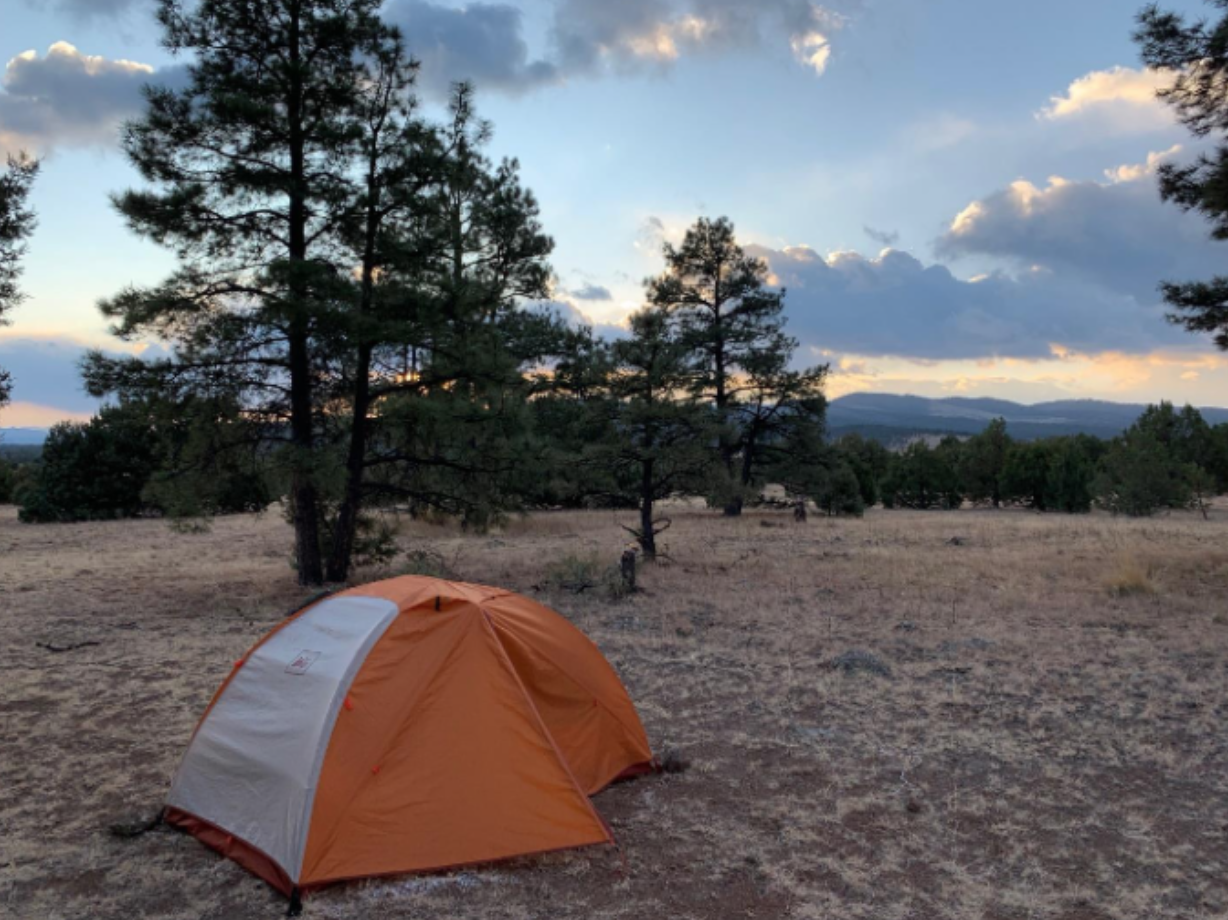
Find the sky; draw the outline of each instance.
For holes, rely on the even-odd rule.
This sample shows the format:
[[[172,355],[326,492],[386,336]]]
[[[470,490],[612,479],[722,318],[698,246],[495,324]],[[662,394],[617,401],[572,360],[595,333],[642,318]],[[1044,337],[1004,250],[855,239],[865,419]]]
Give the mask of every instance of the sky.
[[[1210,242],[1204,220],[1160,201],[1154,171],[1161,162],[1185,162],[1203,149],[1153,96],[1165,78],[1141,68],[1131,34],[1140,0],[1031,0],[1026,4],[975,0],[528,0],[488,3],[387,0],[382,13],[402,28],[422,67],[418,90],[429,113],[438,109],[453,79],[475,82],[480,112],[495,124],[491,154],[518,158],[555,244],[558,301],[611,333],[643,302],[643,279],[662,271],[661,243],[678,240],[697,216],[729,216],[748,250],[767,261],[773,283],[785,286],[789,329],[800,341],[799,362],[831,364],[830,397],[866,390],[934,396],[991,396],[1031,403],[1068,397],[1228,406],[1228,355],[1165,321],[1157,283],[1210,277],[1228,263],[1228,243]],[[129,285],[155,284],[175,267],[171,256],[130,233],[108,199],[138,181],[117,145],[118,125],[141,113],[143,83],[175,80],[187,62],[162,50],[151,0],[0,0],[0,153],[25,149],[45,158],[32,203],[39,215],[23,285],[30,296],[0,333],[0,363],[15,379],[14,403],[0,414],[0,426],[26,426],[88,416],[96,406],[82,391],[75,366],[83,347],[140,350],[110,337],[95,304]],[[1198,0],[1166,0],[1165,7],[1195,15],[1215,12]]]

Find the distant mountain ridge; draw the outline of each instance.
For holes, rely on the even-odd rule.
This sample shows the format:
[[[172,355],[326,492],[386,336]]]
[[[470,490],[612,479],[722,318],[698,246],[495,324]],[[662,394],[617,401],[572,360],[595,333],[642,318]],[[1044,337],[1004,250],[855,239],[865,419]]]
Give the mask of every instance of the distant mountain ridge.
[[[840,397],[830,402],[827,416],[830,433],[835,437],[855,431],[888,442],[905,440],[914,435],[977,434],[994,418],[1003,417],[1012,436],[1025,439],[1084,433],[1103,438],[1112,438],[1130,426],[1147,407],[1143,404],[1132,404],[1095,400],[1062,400],[1026,405],[1002,399],[953,397],[937,399],[914,396],[861,392]],[[43,444],[49,432],[45,427],[0,428],[0,449]],[[1212,425],[1228,422],[1228,408],[1199,407],[1204,419]]]
[[[49,434],[49,429],[45,428],[25,427],[13,427],[11,428],[0,428],[0,446],[18,446],[41,445]]]
[[[939,399],[874,393],[853,393],[831,401],[827,416],[829,429],[836,436],[856,430],[884,441],[893,435],[951,433],[965,436],[979,433],[994,418],[1004,418],[1011,436],[1024,439],[1083,433],[1103,438],[1115,437],[1135,422],[1147,406],[1095,400],[1063,400],[1027,405],[999,399],[952,397]],[[1228,422],[1228,408],[1199,408],[1205,420],[1212,425]]]

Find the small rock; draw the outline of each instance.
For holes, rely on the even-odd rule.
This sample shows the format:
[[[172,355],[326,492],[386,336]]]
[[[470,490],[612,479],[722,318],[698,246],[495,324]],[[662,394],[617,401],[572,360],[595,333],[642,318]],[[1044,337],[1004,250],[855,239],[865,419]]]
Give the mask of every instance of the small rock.
[[[838,729],[815,726],[799,725],[794,725],[791,730],[800,738],[807,741],[838,741],[844,738],[844,733]]]
[[[689,769],[691,764],[676,750],[671,748],[666,750],[660,760],[660,772],[668,774],[677,774],[682,773]]]
[[[946,540],[946,545],[955,546],[961,546],[966,545],[966,539],[960,536],[956,536]]]
[[[916,814],[922,812],[922,805],[914,798],[909,797],[905,807],[907,811],[912,814]]]
[[[914,631],[918,628],[915,623],[911,621],[905,620],[897,624],[894,628],[899,631],[910,632]]]
[[[890,676],[891,671],[887,664],[870,652],[858,649],[852,649],[838,656],[831,662],[831,667],[842,671],[847,674],[851,674],[855,672],[863,672],[886,677]]]

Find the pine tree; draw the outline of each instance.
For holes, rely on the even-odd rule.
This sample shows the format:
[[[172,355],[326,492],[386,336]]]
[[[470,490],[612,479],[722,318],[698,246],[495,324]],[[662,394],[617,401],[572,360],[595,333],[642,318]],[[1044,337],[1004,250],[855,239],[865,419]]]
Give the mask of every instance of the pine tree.
[[[1005,419],[997,418],[990,422],[984,431],[968,439],[962,447],[960,471],[962,482],[970,500],[974,502],[989,501],[994,508],[1000,507],[1003,497],[1002,481],[1007,457],[1012,441],[1007,431]]]
[[[320,427],[325,401],[315,381],[336,357],[333,345],[353,298],[352,252],[347,243],[357,193],[352,164],[359,153],[366,91],[379,79],[372,67],[392,54],[397,35],[379,19],[379,0],[205,0],[195,3],[161,0],[158,12],[166,48],[174,54],[191,55],[186,88],[148,88],[145,116],[125,126],[122,147],[149,187],[120,194],[114,201],[134,231],[175,251],[180,269],[158,288],[128,290],[101,305],[121,337],[162,336],[175,344],[175,358],[155,364],[109,362],[99,354],[92,355],[86,376],[95,393],[153,384],[183,392],[228,391],[241,398],[249,412],[284,425],[299,582],[310,585],[323,581],[320,533]]]
[[[959,507],[959,479],[957,469],[953,462],[951,446],[941,444],[932,450],[922,438],[909,444],[902,452],[892,458],[891,467],[883,482],[883,500],[886,507],[904,507],[920,509]]]
[[[791,424],[821,424],[825,408],[822,394],[825,366],[803,371],[789,370],[797,342],[784,333],[784,290],[774,291],[767,287],[768,269],[764,261],[747,256],[736,240],[733,224],[726,218],[700,219],[688,230],[681,245],[664,244],[665,272],[646,283],[649,303],[668,314],[692,354],[690,392],[713,405],[721,427],[717,448],[726,475],[716,497],[729,515],[739,514],[747,496],[759,485],[757,472],[769,462],[763,452],[773,444],[787,441],[784,429]]]
[[[1149,430],[1134,426],[1114,441],[1101,463],[1101,469],[1093,485],[1097,503],[1113,513],[1135,517],[1149,516],[1164,508],[1189,508],[1192,498],[1189,468],[1175,459],[1168,447]]]
[[[516,161],[493,164],[481,153],[491,129],[474,115],[471,88],[462,84],[454,92],[449,123],[434,133],[433,153],[389,190],[405,198],[405,208],[387,215],[386,240],[372,266],[372,309],[359,313],[363,323],[354,394],[344,498],[333,534],[328,578],[340,581],[348,571],[345,548],[363,501],[407,501],[415,512],[430,510],[460,516],[463,525],[480,528],[524,499],[526,468],[534,465],[530,400],[543,386],[529,371],[559,353],[567,336],[564,325],[553,315],[521,309],[522,302],[548,296],[552,239],[542,231],[535,197],[521,185]],[[424,176],[430,179],[411,197],[405,190]]]
[[[1051,459],[1049,447],[1044,441],[1014,443],[1008,451],[1002,475],[1003,498],[1015,502],[1037,511],[1050,510],[1050,469]]]
[[[878,441],[855,432],[842,436],[834,447],[850,466],[857,478],[863,506],[872,507],[882,499],[882,484],[890,468],[892,457],[891,452]]]
[[[39,169],[39,163],[23,154],[7,157],[7,169],[0,174],[0,327],[11,322],[6,315],[25,298],[18,286],[22,269],[21,261],[26,251],[26,241],[35,228],[35,216],[27,207],[28,198]],[[8,403],[11,391],[10,375],[0,367],[0,409]]]
[[[1187,211],[1197,211],[1210,221],[1212,239],[1228,240],[1228,28],[1228,13],[1215,23],[1190,22],[1181,14],[1161,10],[1155,3],[1140,12],[1135,37],[1146,65],[1174,75],[1174,83],[1157,94],[1176,111],[1178,119],[1198,138],[1213,136],[1219,140],[1213,153],[1200,155],[1191,165],[1166,163],[1159,168],[1160,196]],[[1218,348],[1228,350],[1228,276],[1219,276],[1205,282],[1164,282],[1161,287],[1166,302],[1174,308],[1169,319],[1194,333],[1210,333]],[[1223,0],[1215,0],[1216,7],[1227,8]]]
[[[613,372],[610,381],[612,441],[596,447],[595,455],[610,469],[623,494],[632,497],[639,509],[639,527],[629,528],[647,560],[656,559],[657,549],[656,537],[671,524],[668,518],[657,517],[656,503],[678,492],[701,488],[712,464],[713,433],[711,411],[685,391],[690,378],[690,345],[675,334],[665,312],[648,307],[630,318],[631,337],[612,344]]]

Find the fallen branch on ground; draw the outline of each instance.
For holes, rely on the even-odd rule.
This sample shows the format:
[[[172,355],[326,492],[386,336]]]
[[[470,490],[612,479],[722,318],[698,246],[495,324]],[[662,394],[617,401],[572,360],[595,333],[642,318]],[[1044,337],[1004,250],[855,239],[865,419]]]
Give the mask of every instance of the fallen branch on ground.
[[[87,647],[98,646],[102,643],[96,641],[89,640],[81,642],[63,645],[59,645],[52,643],[37,642],[36,646],[53,653],[60,653],[72,651]]]

